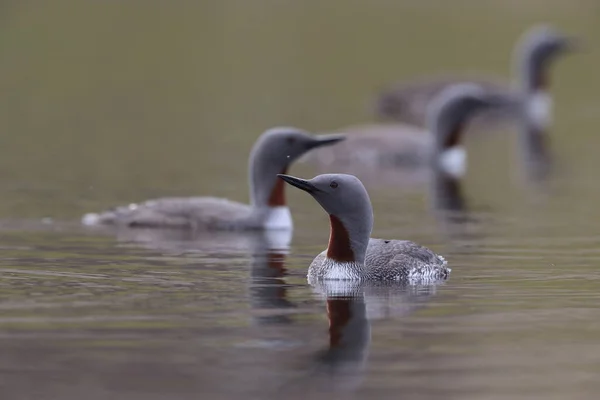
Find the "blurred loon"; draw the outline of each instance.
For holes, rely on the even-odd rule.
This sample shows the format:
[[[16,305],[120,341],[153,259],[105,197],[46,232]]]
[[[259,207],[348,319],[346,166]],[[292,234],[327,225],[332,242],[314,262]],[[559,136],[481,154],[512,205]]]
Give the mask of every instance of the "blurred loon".
[[[432,160],[436,167],[452,177],[460,178],[466,170],[466,152],[462,145],[463,132],[471,117],[482,110],[493,108],[511,109],[516,107],[516,101],[513,96],[489,93],[476,84],[465,83],[450,86],[441,92],[429,105],[428,120],[428,129],[431,134],[422,134],[420,128],[402,124],[357,126],[344,129],[346,140],[337,146],[325,149],[320,149],[304,157],[323,168],[344,168],[344,172],[359,172],[359,166],[376,169],[382,167],[401,167],[410,168],[431,166]]]
[[[422,126],[426,125],[427,106],[441,91],[453,84],[471,82],[479,85],[488,91],[501,93],[516,92],[523,98],[523,117],[541,131],[550,127],[552,112],[552,99],[549,92],[549,72],[551,64],[558,56],[579,50],[579,41],[574,37],[569,37],[547,25],[536,25],[524,32],[515,45],[513,52],[515,79],[515,87],[512,88],[500,79],[495,77],[464,78],[456,77],[424,77],[416,82],[397,84],[382,92],[378,97],[375,108],[378,115],[390,120]],[[487,125],[505,120],[508,114],[488,110],[475,118],[475,124]]]
[[[214,230],[285,229],[291,229],[293,224],[284,196],[284,184],[277,178],[277,174],[286,172],[289,166],[301,155],[315,148],[334,144],[344,139],[344,135],[324,135],[316,136],[296,128],[286,127],[279,127],[268,130],[261,135],[253,146],[249,159],[250,205],[213,197],[164,198],[147,201],[143,203],[119,207],[99,214],[86,214],[82,219],[83,225],[113,225],[127,227],[204,229]]]
[[[361,181],[353,175],[341,174],[329,174],[319,175],[310,180],[306,180],[287,175],[280,174],[279,177],[294,186],[311,194],[330,216],[330,234],[328,248],[318,255],[311,263],[308,273],[309,283],[325,280],[384,281],[408,282],[412,284],[430,282],[446,279],[451,271],[443,257],[436,254],[432,251],[411,241],[375,239],[370,237],[373,225],[373,212],[369,196]]]

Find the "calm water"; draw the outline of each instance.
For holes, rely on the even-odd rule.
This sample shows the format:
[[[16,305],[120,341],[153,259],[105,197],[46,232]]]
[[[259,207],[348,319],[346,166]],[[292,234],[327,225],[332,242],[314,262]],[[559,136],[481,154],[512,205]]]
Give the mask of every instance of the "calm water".
[[[290,1],[122,2],[7,2],[3,8],[0,44],[0,277],[0,394],[9,399],[75,399],[324,398],[497,399],[593,399],[600,389],[600,222],[600,157],[600,85],[596,77],[600,56],[600,8],[596,1],[532,1],[521,7],[517,2],[443,1]],[[469,139],[470,170],[463,186],[468,211],[457,215],[435,212],[428,185],[404,186],[397,182],[367,182],[376,212],[375,236],[413,239],[443,254],[454,268],[449,281],[438,286],[367,290],[356,299],[328,299],[306,284],[305,275],[311,258],[325,247],[328,233],[326,214],[306,194],[290,190],[288,194],[296,224],[293,236],[210,234],[195,236],[170,232],[118,232],[85,230],[77,224],[81,213],[154,196],[208,194],[247,200],[246,160],[249,147],[263,129],[280,123],[323,132],[370,120],[369,102],[384,83],[428,73],[467,70],[507,75],[511,42],[532,22],[547,21],[587,39],[589,52],[561,60],[553,70],[556,110],[552,145],[559,164],[554,177],[542,185],[528,185],[520,173],[514,132]],[[297,165],[291,173],[312,177],[310,166]],[[291,249],[280,246],[291,238]]]

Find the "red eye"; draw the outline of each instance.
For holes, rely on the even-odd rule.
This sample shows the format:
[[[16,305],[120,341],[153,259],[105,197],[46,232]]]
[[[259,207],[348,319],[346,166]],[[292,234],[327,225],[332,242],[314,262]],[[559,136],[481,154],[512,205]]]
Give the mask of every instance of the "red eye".
[[[334,189],[336,189],[338,186],[337,182],[333,181],[330,183],[330,187]]]
[[[296,139],[292,137],[288,137],[290,138],[287,138],[287,142],[290,144],[291,144],[295,143]]]

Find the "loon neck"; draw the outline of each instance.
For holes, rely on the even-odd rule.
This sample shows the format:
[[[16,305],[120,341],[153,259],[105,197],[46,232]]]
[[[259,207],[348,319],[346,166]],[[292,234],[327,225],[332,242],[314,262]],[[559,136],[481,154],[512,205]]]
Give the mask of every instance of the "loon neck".
[[[274,176],[275,180],[274,185],[273,185],[268,198],[267,203],[268,206],[273,208],[278,207],[286,207],[285,188],[285,183],[282,179],[278,179]],[[287,174],[287,168],[284,168],[279,174]]]
[[[330,234],[327,252],[327,258],[339,262],[356,262],[354,252],[351,245],[349,233],[340,219],[333,215],[330,215]]]
[[[546,67],[543,65],[538,64],[534,61],[530,60],[523,66],[520,72],[521,76],[520,77],[521,89],[529,93],[533,93],[541,91],[545,92],[550,89],[550,77]]]
[[[254,219],[257,219],[264,229],[292,229],[293,227],[291,215],[286,203],[285,192],[285,184],[282,180],[277,178],[278,173],[286,174],[287,168],[276,170],[269,164],[262,163],[258,161],[251,162],[250,173],[250,192],[251,204],[253,208]]]
[[[531,87],[533,91],[537,92],[541,91],[546,92],[550,89],[550,80],[548,72],[544,69],[540,67],[533,76],[531,83]]]
[[[550,84],[549,75],[550,59],[542,54],[537,46],[532,45],[525,38],[525,41],[520,40],[513,49],[513,59],[512,64],[514,76],[521,90],[529,93],[541,90],[547,90]]]
[[[342,264],[346,263],[360,265],[364,265],[366,252],[366,248],[368,244],[370,233],[370,228],[367,233],[365,230],[358,229],[350,230],[347,227],[348,223],[344,223],[340,218],[330,213],[330,233],[328,247],[326,253],[326,257],[332,262]],[[366,237],[358,237],[365,236],[366,233]]]
[[[282,180],[277,178],[277,174],[287,174],[288,165],[282,165],[271,158],[259,147],[252,150],[249,162],[249,172],[250,198],[252,206],[258,209],[262,209],[268,207],[272,208],[286,206],[285,189],[285,184]]]
[[[457,146],[460,144],[465,127],[465,123],[461,121],[445,126],[438,126],[436,134],[438,136],[438,140],[440,140],[440,146],[442,150],[443,150]]]
[[[461,121],[448,126],[440,126],[439,123],[434,134],[437,145],[434,154],[435,169],[440,170],[445,174],[455,179],[460,178],[466,173],[466,152],[461,143],[465,128],[465,123]]]

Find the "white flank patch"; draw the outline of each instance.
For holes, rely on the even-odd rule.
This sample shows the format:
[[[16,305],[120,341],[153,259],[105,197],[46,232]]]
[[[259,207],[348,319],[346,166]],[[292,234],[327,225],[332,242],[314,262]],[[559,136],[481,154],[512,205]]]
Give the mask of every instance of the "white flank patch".
[[[439,157],[439,167],[446,173],[451,176],[455,178],[463,177],[466,171],[467,161],[467,154],[465,149],[461,146],[454,146],[447,149],[442,152]]]
[[[285,206],[280,206],[276,207],[271,207],[268,212],[267,216],[264,223],[264,229],[293,229],[293,224],[291,214],[289,208]]]
[[[86,214],[82,217],[81,222],[83,225],[90,226],[97,225],[99,220],[99,215],[95,213],[90,213]]]
[[[547,93],[543,91],[539,91],[530,96],[527,102],[527,116],[534,125],[539,129],[544,130],[550,127],[552,120],[552,115],[553,101],[551,96]]]

